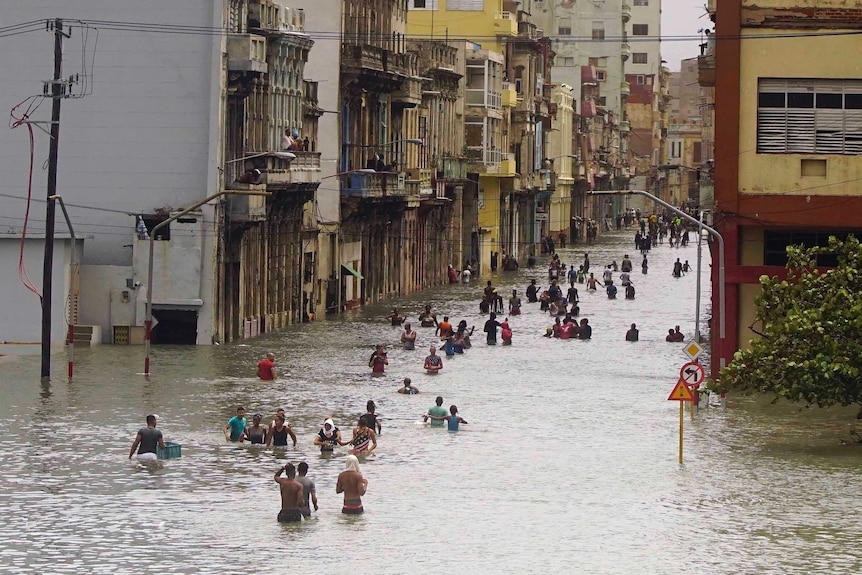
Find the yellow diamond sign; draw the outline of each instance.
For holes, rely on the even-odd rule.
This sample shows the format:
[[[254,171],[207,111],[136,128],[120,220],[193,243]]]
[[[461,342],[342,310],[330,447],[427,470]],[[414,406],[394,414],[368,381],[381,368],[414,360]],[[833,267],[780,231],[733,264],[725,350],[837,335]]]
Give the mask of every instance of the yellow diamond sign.
[[[685,345],[683,350],[686,355],[693,361],[697,359],[700,354],[702,353],[703,349],[696,341],[692,341]]]

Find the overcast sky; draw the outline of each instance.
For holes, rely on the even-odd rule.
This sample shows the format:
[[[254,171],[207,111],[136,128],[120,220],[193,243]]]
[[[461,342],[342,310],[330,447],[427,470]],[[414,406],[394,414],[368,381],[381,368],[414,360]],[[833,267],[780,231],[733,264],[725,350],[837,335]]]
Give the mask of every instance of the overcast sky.
[[[684,36],[698,36],[698,29],[712,27],[712,23],[706,15],[706,0],[662,0],[662,40],[661,47],[662,57],[671,71],[679,71],[681,60],[698,56],[700,41],[696,40],[681,41],[677,40],[671,41],[664,38]]]

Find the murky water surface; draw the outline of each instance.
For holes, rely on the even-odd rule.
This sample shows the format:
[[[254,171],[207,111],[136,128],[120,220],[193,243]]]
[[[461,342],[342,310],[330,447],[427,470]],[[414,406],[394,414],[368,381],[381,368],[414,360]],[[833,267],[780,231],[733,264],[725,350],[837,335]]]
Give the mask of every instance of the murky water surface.
[[[383,320],[392,303],[376,305],[339,319],[298,326],[239,344],[208,348],[155,348],[151,380],[142,378],[143,348],[105,346],[78,352],[75,381],[39,384],[37,360],[0,360],[0,571],[11,573],[428,573],[452,569],[467,573],[713,574],[862,573],[860,486],[862,449],[840,446],[856,413],[853,409],[809,410],[732,397],[727,410],[707,409],[692,423],[686,414],[684,466],[677,462],[678,406],[667,399],[684,358],[680,345],[663,341],[668,327],[679,324],[690,337],[694,329],[695,273],[674,280],[670,272],[676,256],[695,264],[696,248],[657,247],[650,255],[650,275],[643,276],[631,240],[634,230],[613,235],[588,248],[594,271],[629,252],[635,263],[636,301],[609,301],[603,293],[581,293],[581,309],[594,328],[592,341],[561,341],[541,337],[550,322],[534,303],[511,322],[515,335],[512,347],[484,345],[477,303],[484,277],[470,285],[449,286],[394,303],[415,317],[424,303],[478,327],[473,350],[448,361],[438,377],[424,376],[421,367],[433,330],[421,329],[416,351],[404,352],[397,343],[400,331]],[[369,484],[364,517],[343,517],[334,487],[345,453],[323,458],[311,443],[325,415],[348,430],[370,398],[375,400],[384,422],[378,452],[362,463]],[[297,449],[273,452],[224,442],[221,429],[239,404],[270,419],[283,406],[300,439]],[[280,464],[307,460],[319,492],[320,512],[299,526],[276,523],[280,495],[271,477]],[[182,443],[183,457],[151,471],[127,460],[130,444],[146,413],[157,413],[167,439]],[[419,420],[439,393],[471,423],[455,434],[425,426]],[[548,285],[543,268],[493,275],[503,294],[524,290],[531,276]],[[253,378],[255,362],[272,349],[284,378],[272,385]],[[366,362],[375,342],[388,344],[390,363],[384,378],[370,378]],[[395,392],[407,375],[422,392],[408,397]],[[561,250],[564,263],[581,263],[584,248]],[[641,329],[639,343],[625,343],[624,333],[632,321]],[[709,269],[705,262],[702,310],[707,311]],[[56,357],[54,373],[64,374],[64,357]]]

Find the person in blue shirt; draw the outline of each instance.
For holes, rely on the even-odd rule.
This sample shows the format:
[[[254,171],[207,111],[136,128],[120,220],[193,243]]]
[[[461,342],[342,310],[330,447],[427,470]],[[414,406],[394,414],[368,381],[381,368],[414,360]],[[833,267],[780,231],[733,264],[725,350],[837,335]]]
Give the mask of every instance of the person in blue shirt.
[[[242,440],[247,423],[245,416],[244,418],[245,411],[243,407],[238,407],[237,409],[236,416],[231,418],[224,428],[225,439],[233,442],[237,442]]]
[[[447,421],[447,426],[449,431],[458,431],[459,427],[459,424],[468,424],[468,422],[458,415],[458,409],[456,405],[450,405],[450,415],[441,417],[430,415],[427,416],[432,420],[441,421]]]

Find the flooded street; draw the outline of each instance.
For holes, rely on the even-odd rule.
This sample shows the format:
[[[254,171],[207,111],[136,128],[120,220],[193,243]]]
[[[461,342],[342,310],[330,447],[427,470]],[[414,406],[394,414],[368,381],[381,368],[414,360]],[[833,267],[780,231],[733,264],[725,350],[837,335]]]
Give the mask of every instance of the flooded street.
[[[429,573],[451,567],[467,573],[701,574],[859,573],[862,567],[858,538],[862,517],[858,502],[862,449],[840,446],[857,409],[805,410],[732,396],[727,410],[703,409],[693,423],[686,414],[685,465],[677,462],[678,404],[666,400],[686,359],[679,345],[664,342],[667,329],[679,324],[689,340],[694,332],[695,273],[676,280],[670,273],[677,256],[695,266],[696,247],[652,249],[648,276],[642,276],[631,229],[606,235],[596,245],[560,250],[562,262],[580,264],[586,249],[598,278],[604,265],[631,255],[637,300],[608,300],[603,290],[590,294],[580,284],[582,314],[593,327],[592,341],[548,339],[542,336],[552,321],[533,304],[525,304],[523,315],[509,319],[515,333],[513,346],[485,346],[478,302],[486,278],[506,297],[516,288],[522,296],[531,276],[547,287],[546,257],[535,270],[504,273],[366,308],[337,319],[301,325],[255,339],[219,347],[154,347],[151,380],[142,378],[143,348],[106,345],[76,352],[75,381],[64,381],[65,356],[55,356],[53,384],[40,384],[35,358],[0,360],[0,513],[0,573],[357,573]],[[331,415],[347,437],[369,398],[376,401],[384,429],[376,452],[361,464],[369,483],[364,516],[342,516],[334,485],[347,451],[324,458],[311,443],[324,418]],[[448,361],[438,377],[423,375],[422,364],[434,330],[421,327],[415,351],[400,350],[399,331],[384,319],[395,304],[414,321],[426,302],[443,315],[475,325],[474,348]],[[268,423],[282,406],[300,441],[295,449],[265,450],[225,442],[221,430],[239,404]],[[272,476],[281,464],[304,460],[316,485],[321,511],[301,524],[277,524],[280,497]],[[152,472],[128,460],[128,450],[147,413],[158,413],[165,438],[182,444],[183,456]],[[455,433],[421,424],[421,418],[439,394],[470,423]],[[375,342],[388,345],[389,361],[385,377],[370,378],[367,362]],[[256,361],[273,350],[281,379],[272,385],[254,378]],[[708,252],[704,251],[702,318],[705,327],[709,293]],[[395,392],[406,375],[422,393],[408,397]],[[623,341],[630,323],[641,329],[639,343]]]

